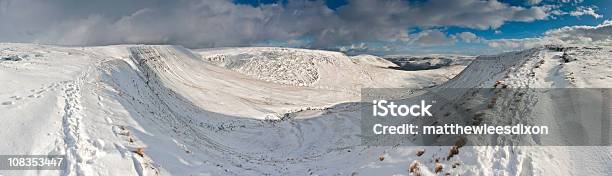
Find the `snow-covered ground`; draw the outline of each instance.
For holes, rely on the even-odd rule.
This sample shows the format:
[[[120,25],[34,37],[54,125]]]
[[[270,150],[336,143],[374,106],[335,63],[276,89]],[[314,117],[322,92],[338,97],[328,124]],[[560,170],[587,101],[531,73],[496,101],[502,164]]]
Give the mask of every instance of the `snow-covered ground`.
[[[370,147],[361,145],[359,96],[361,87],[390,87],[423,88],[434,86],[443,87],[492,87],[499,81],[511,87],[612,87],[612,47],[590,48],[579,47],[563,52],[540,48],[492,56],[480,56],[468,66],[458,65],[429,70],[409,71],[390,69],[394,64],[375,56],[347,56],[336,52],[281,48],[238,48],[190,50],[177,46],[124,45],[96,47],[64,47],[23,44],[0,44],[0,61],[0,80],[3,84],[0,94],[0,139],[0,154],[66,154],[69,164],[64,171],[0,171],[0,175],[410,175],[411,164],[423,175],[434,174],[436,166],[443,168],[438,174],[465,175],[612,175],[612,147],[462,147],[459,154],[446,161],[450,146],[434,146]],[[415,154],[420,150],[426,151],[421,157]],[[139,149],[144,152],[143,157],[136,153]],[[563,58],[574,57],[567,63]]]

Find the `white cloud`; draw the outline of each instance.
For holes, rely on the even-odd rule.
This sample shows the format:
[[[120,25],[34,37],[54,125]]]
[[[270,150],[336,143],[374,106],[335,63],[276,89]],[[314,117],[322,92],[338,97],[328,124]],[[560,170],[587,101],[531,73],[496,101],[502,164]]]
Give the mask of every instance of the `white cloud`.
[[[531,5],[536,5],[540,3],[541,2],[543,1],[541,0],[527,0],[527,3]]]
[[[363,52],[368,50],[369,49],[366,43],[361,43],[357,45],[353,44],[349,45],[351,46],[343,46],[338,49],[342,52],[351,52],[349,53],[358,52]]]
[[[454,37],[448,37],[445,33],[438,30],[426,30],[415,34],[411,42],[420,45],[424,46],[441,45],[452,44],[456,41]]]
[[[560,2],[567,3],[573,3],[576,4],[581,3],[585,0],[560,0]]]
[[[499,48],[511,49],[522,48],[529,48],[542,45],[542,39],[540,38],[525,38],[523,39],[503,39],[491,40],[487,41],[487,43],[490,47]]]
[[[125,0],[86,1],[58,0],[54,1],[36,0],[0,0],[0,23],[8,27],[0,28],[0,42],[37,42],[51,44],[76,45],[98,45],[124,43],[180,44],[189,47],[244,46],[270,41],[294,41],[307,36],[313,41],[305,45],[316,48],[327,48],[365,42],[379,42],[410,41],[416,44],[429,44],[453,42],[454,37],[432,31],[418,35],[409,35],[405,29],[416,27],[424,29],[452,26],[476,29],[495,29],[510,21],[528,22],[547,19],[552,9],[545,6],[522,7],[514,6],[494,0],[487,1],[477,0],[434,0],[416,3],[400,0],[373,1],[369,0],[349,0],[347,5],[341,6],[335,11],[328,8],[323,1],[290,0],[284,5],[271,4],[254,7],[247,5],[238,5],[229,0],[183,0],[175,1]]]
[[[537,38],[515,39],[505,39],[491,40],[487,41],[487,44],[492,47],[505,48],[527,48],[549,44],[584,44],[607,45],[612,45],[612,20],[607,20],[601,24],[594,26],[568,26],[557,29],[549,30],[541,37]]]
[[[473,33],[469,32],[462,32],[456,35],[459,39],[460,39],[466,42],[471,43],[469,42],[474,42],[480,39],[479,38],[479,37]]]
[[[608,20],[596,26],[569,26],[557,29],[550,30],[544,33],[545,38],[560,40],[570,44],[586,44],[590,43],[610,45],[612,44],[612,21]]]
[[[569,13],[571,16],[575,16],[577,17],[585,15],[588,15],[593,17],[597,19],[599,18],[603,18],[603,15],[599,14],[596,13],[594,9],[595,8],[589,7],[580,6],[575,10]]]

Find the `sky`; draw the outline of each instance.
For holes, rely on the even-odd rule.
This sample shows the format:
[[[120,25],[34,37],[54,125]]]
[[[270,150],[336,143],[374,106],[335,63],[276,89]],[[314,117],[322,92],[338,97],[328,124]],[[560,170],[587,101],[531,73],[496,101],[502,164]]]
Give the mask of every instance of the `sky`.
[[[94,1],[70,0],[0,0],[0,42],[34,43],[75,46],[90,46],[120,44],[165,44],[182,45],[189,48],[264,46],[294,47],[340,51],[351,55],[358,54],[390,55],[399,54],[465,54],[470,55],[489,54],[532,47],[545,44],[592,44],[611,45],[612,38],[612,1],[574,0],[172,0],[116,0]]]

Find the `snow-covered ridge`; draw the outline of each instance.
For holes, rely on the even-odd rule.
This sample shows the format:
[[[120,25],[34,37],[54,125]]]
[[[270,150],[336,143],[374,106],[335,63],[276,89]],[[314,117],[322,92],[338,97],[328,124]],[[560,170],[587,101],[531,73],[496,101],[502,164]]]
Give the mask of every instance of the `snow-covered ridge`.
[[[385,68],[396,66],[390,62],[375,56],[366,56],[366,55],[350,57],[338,52],[287,48],[253,47],[251,48],[235,48],[198,50],[197,53],[201,56],[203,60],[218,66],[241,73],[260,80],[285,85],[320,88],[330,90],[349,91],[357,93],[360,88],[365,87],[410,87],[415,85],[401,84],[397,84],[399,79],[412,77],[416,73],[409,73]],[[455,74],[457,69],[450,68]],[[429,75],[422,74],[428,78]]]
[[[511,52],[488,56],[478,56],[461,74],[436,88],[500,88],[504,89],[517,88],[611,88],[612,74],[610,60],[612,51],[612,47],[576,46],[559,46],[557,47],[540,47],[521,51]],[[504,147],[465,147],[460,150],[470,154],[458,156],[455,160],[474,167],[473,172],[465,172],[480,175],[493,175],[502,174],[519,175],[523,174],[532,175],[581,175],[586,173],[596,175],[605,174],[609,168],[605,163],[612,161],[612,155],[609,151],[611,147],[531,147],[508,146]],[[495,109],[496,114],[491,117],[507,117],[503,119],[486,119],[481,123],[492,123],[506,121],[522,122],[536,121],[542,124],[555,124],[559,118],[568,118],[547,110],[562,107],[564,102],[550,101],[551,97],[542,97],[541,94],[534,93],[532,89],[519,89],[524,91],[516,97],[483,97],[492,100],[490,105],[481,109],[470,109],[475,112],[490,113],[489,109]],[[575,135],[565,131],[556,131],[547,136],[548,140],[555,139],[560,141],[563,137],[557,135],[562,133],[565,137]],[[466,89],[452,89],[446,91],[456,91],[449,94],[458,97],[446,97],[448,98],[469,99],[469,95],[463,98]],[[574,105],[576,111],[589,111],[588,107]],[[583,171],[583,167],[607,168],[602,170]],[[530,115],[531,109],[542,110]],[[452,165],[452,161],[445,161],[444,166]],[[575,116],[573,120],[580,121],[581,116]],[[502,154],[504,157],[490,157]],[[594,124],[582,124],[589,127]],[[476,158],[468,156],[472,153]],[[488,162],[473,162],[486,160]]]
[[[352,56],[351,59],[354,62],[358,64],[365,65],[369,65],[377,67],[386,68],[391,68],[398,67],[398,65],[390,61],[380,57],[371,55],[367,55],[361,54],[363,55]]]
[[[510,74],[514,72],[527,61],[537,57],[541,50],[542,49],[536,48],[535,49],[513,52],[504,53],[499,55],[483,56],[479,56],[473,61],[460,73],[455,77],[442,85],[442,87],[461,88],[489,88],[498,81]]]
[[[473,87],[490,88],[498,84],[503,84],[509,87],[520,88],[566,88],[570,87],[583,88],[612,87],[608,79],[612,79],[612,66],[605,63],[611,59],[612,48],[604,46],[575,46],[552,46],[540,47],[519,51],[503,53],[498,55],[483,56],[479,56],[464,70],[455,77],[442,85],[442,87],[452,87],[469,88]]]

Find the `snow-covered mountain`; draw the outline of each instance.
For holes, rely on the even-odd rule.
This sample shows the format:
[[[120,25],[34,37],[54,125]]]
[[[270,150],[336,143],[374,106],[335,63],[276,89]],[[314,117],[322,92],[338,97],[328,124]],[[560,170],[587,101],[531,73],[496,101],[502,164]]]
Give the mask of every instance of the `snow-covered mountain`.
[[[341,53],[328,51],[285,48],[255,47],[257,48],[234,48],[209,50],[211,49],[199,50],[199,55],[207,62],[247,75],[256,79],[279,84],[306,87],[310,87],[341,91],[349,91],[358,93],[360,88],[365,87],[416,87],[431,83],[425,80],[432,80],[434,84],[449,78],[438,78],[439,74],[428,74],[428,72],[406,72],[380,68],[396,67],[396,65],[384,59],[374,56],[363,55],[351,57],[345,55]],[[456,73],[459,67],[451,69],[450,75]],[[403,79],[413,79],[407,82],[397,81]],[[416,79],[424,80],[420,81]]]
[[[608,62],[612,48],[579,46],[561,51],[545,47],[491,56],[479,56],[468,66],[456,65],[429,70],[409,71],[390,69],[394,64],[374,56],[360,56],[350,57],[336,52],[282,48],[239,48],[191,50],[176,46],[125,45],[96,47],[64,47],[24,44],[1,44],[0,49],[0,81],[4,83],[0,95],[1,132],[0,154],[66,154],[69,164],[65,171],[0,171],[0,175],[281,175],[409,175],[410,166],[417,168],[420,175],[434,174],[437,166],[442,167],[440,174],[447,173],[454,175],[605,175],[610,173],[611,147],[463,147],[453,159],[435,161],[447,157],[450,146],[434,146],[370,147],[361,145],[360,130],[360,89],[368,87],[403,87],[407,88],[446,87],[491,87],[500,82],[510,87],[612,87],[612,62]],[[420,156],[415,155],[419,151],[426,151]]]

